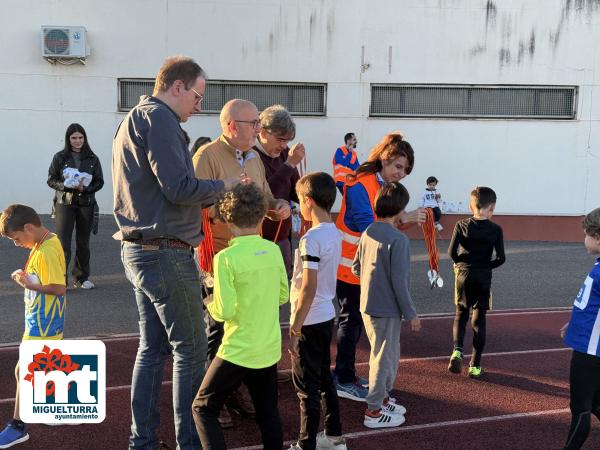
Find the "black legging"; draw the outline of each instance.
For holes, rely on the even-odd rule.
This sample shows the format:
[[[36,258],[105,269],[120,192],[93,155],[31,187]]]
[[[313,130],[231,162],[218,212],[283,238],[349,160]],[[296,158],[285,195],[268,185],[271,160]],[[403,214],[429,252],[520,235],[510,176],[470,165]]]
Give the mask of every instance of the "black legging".
[[[473,351],[470,365],[478,368],[481,364],[481,357],[484,349],[486,337],[486,314],[487,310],[474,308],[472,311],[471,323],[473,332]],[[464,337],[469,316],[469,309],[457,304],[456,308],[453,331],[454,348],[463,351]]]
[[[55,213],[56,233],[62,245],[65,257],[67,270],[71,259],[71,247],[73,231],[75,229],[76,248],[75,255],[75,259],[72,272],[75,278],[75,282],[83,282],[87,280],[90,274],[90,236],[93,228],[94,210],[94,206],[73,206],[69,205],[55,204]]]
[[[574,351],[572,355],[570,371],[570,390],[571,396],[570,407],[572,415],[572,420],[564,450],[576,450],[581,448],[588,436],[590,431],[591,414],[594,414],[600,421],[600,357],[594,356],[576,351]]]

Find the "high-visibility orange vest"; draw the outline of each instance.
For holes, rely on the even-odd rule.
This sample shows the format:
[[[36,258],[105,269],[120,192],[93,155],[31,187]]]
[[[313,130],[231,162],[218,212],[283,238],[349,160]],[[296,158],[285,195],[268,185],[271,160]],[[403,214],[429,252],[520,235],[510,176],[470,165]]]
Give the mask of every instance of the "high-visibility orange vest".
[[[347,188],[360,183],[366,189],[372,209],[374,206],[374,201],[380,185],[376,174],[365,174],[347,183],[344,187],[344,193],[341,208],[335,224],[342,234],[342,256],[340,264],[338,267],[337,279],[350,284],[360,284],[360,280],[351,271],[352,263],[356,253],[361,233],[350,230],[346,225],[344,221],[344,217],[346,212],[346,192]]]
[[[347,175],[354,174],[355,171],[349,167],[345,166],[346,165],[336,163],[335,156],[332,161],[334,172],[334,179],[336,183],[340,182],[345,184]],[[357,155],[355,151],[347,148],[345,145],[340,148],[345,158],[350,151],[352,155],[350,160],[350,164],[355,164],[357,160]]]

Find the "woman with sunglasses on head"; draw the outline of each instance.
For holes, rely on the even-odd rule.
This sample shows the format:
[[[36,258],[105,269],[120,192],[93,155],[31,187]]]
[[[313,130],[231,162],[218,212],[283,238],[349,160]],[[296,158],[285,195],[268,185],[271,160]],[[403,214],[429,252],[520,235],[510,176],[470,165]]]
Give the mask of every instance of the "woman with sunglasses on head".
[[[55,190],[54,200],[56,232],[61,242],[65,255],[67,270],[70,263],[72,234],[75,228],[76,248],[74,266],[72,270],[74,286],[84,289],[91,289],[96,286],[89,280],[90,270],[90,250],[89,245],[94,219],[94,209],[96,205],[95,193],[103,187],[104,183],[101,165],[99,159],[90,148],[85,130],[80,124],[72,123],[66,130],[64,148],[55,154],[48,172],[48,185]]]

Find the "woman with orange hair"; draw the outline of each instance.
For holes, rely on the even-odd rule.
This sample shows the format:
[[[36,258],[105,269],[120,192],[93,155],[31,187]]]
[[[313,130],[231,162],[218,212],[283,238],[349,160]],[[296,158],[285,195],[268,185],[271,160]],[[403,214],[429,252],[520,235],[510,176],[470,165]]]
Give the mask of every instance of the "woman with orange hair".
[[[376,219],[374,211],[374,200],[379,187],[385,182],[399,181],[411,173],[414,166],[414,152],[412,147],[398,131],[387,135],[373,148],[367,161],[359,166],[354,175],[348,176],[344,189],[342,204],[336,223],[342,234],[342,259],[338,269],[336,292],[340,308],[340,315],[338,325],[336,365],[334,372],[338,397],[364,402],[368,392],[367,386],[368,380],[356,377],[355,356],[356,346],[362,332],[363,325],[360,310],[360,280],[351,271],[352,264],[362,232]],[[404,213],[401,218],[403,224],[425,221],[425,211],[420,208],[413,211]]]

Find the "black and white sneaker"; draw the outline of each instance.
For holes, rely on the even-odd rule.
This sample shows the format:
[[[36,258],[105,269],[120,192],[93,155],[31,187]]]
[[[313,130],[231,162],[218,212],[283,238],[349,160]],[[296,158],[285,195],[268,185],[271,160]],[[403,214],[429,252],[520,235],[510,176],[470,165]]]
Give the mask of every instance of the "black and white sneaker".
[[[404,415],[398,414],[393,414],[382,409],[380,409],[377,411],[372,411],[368,409],[365,412],[363,424],[369,428],[380,428],[397,427],[401,425],[406,421]]]

